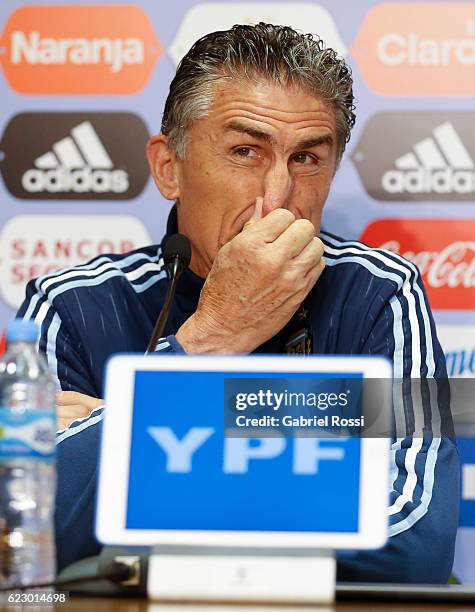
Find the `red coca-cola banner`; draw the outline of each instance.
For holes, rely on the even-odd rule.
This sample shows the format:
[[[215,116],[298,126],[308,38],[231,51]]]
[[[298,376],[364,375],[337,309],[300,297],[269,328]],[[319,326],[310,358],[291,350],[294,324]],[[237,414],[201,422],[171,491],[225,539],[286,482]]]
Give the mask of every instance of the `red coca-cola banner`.
[[[432,308],[442,310],[470,310],[475,308],[475,221],[467,220],[439,219],[435,220],[423,219],[386,219],[374,222],[367,226],[361,237],[362,241],[372,246],[386,249],[399,254],[416,264],[420,269],[428,294]]]

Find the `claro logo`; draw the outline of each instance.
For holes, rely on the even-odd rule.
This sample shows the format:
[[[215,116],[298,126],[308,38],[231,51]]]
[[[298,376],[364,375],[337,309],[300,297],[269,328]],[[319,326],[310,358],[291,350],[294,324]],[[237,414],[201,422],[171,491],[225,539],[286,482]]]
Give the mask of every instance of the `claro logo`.
[[[475,113],[466,112],[450,113],[428,112],[384,113],[373,116],[366,125],[358,143],[351,155],[367,191],[373,198],[381,200],[421,201],[430,200],[473,201],[475,194]]]
[[[0,42],[4,50],[0,57],[7,81],[18,92],[29,94],[123,94],[136,92],[144,86],[157,59],[162,53],[161,44],[156,38],[147,16],[139,7],[123,5],[94,6],[76,5],[24,7],[13,12],[8,20]]]
[[[475,81],[472,76],[475,66],[475,16],[472,3],[425,3],[381,4],[369,12],[351,48],[369,88],[381,94],[394,95],[442,95],[446,96],[471,95],[475,94]]]
[[[143,122],[138,116],[128,113],[26,113],[15,116],[7,126],[1,142],[3,157],[0,167],[6,186],[14,196],[25,199],[128,199],[137,196],[144,188],[148,175],[148,170],[145,158],[145,150],[148,134]]]
[[[472,311],[475,307],[475,220],[439,219],[387,219],[371,223],[362,234],[361,240],[374,247],[385,249],[403,256],[417,265],[422,275],[432,308],[444,310],[463,310]]]

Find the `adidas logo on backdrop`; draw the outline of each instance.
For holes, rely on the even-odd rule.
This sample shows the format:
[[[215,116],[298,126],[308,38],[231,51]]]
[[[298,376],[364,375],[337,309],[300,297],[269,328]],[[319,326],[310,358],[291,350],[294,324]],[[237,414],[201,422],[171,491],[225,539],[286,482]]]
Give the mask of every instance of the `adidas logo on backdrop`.
[[[369,119],[351,156],[367,192],[375,199],[385,201],[473,201],[475,192],[475,115],[470,112],[418,112],[379,113]]]
[[[72,128],[69,135],[53,144],[52,149],[34,160],[35,169],[29,169],[22,175],[22,186],[27,192],[35,193],[43,191],[52,192],[69,192],[84,193],[88,192],[103,193],[107,192],[118,193],[124,193],[129,187],[129,176],[125,170],[115,169],[112,161],[92,125],[89,121],[85,121]]]
[[[440,194],[461,193],[473,193],[475,189],[475,183],[474,162],[453,126],[450,122],[445,122],[432,130],[432,136],[424,139],[414,145],[413,150],[395,160],[395,170],[390,170],[384,173],[382,179],[382,186],[388,193],[429,193],[434,192]]]
[[[38,200],[47,199],[68,200],[121,200],[133,198],[142,192],[149,177],[149,172],[145,154],[148,132],[141,118],[133,113],[115,112],[67,113],[22,113],[13,117],[5,128],[0,145],[0,169],[7,188],[16,198]]]

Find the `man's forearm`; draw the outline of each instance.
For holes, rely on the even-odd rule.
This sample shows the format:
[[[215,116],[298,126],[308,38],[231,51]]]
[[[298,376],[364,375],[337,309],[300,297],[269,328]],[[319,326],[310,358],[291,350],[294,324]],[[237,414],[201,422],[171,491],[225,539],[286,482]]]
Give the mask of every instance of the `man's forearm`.
[[[230,354],[234,352],[232,340],[218,330],[217,326],[204,325],[195,313],[179,329],[175,336],[177,340],[186,352],[192,354]]]

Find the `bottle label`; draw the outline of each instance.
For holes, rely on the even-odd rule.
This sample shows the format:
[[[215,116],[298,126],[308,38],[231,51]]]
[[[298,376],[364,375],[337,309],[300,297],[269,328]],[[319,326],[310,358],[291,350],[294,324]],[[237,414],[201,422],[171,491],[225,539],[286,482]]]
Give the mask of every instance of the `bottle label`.
[[[24,412],[16,412],[4,407],[0,407],[0,459],[24,457],[28,458],[51,459],[55,456],[55,438],[56,420],[54,411],[40,410],[28,410]]]

